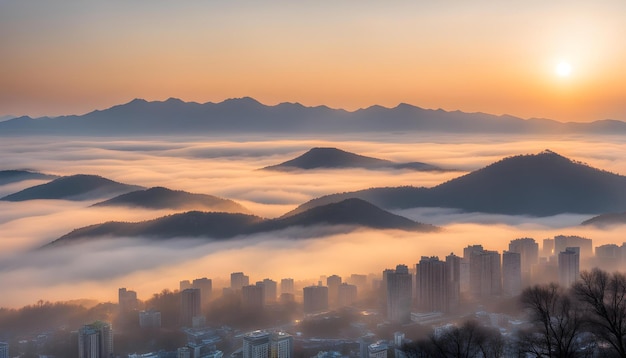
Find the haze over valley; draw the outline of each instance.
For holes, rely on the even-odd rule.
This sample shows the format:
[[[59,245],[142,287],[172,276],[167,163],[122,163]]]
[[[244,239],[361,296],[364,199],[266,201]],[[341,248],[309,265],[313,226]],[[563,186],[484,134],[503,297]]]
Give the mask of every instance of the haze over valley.
[[[41,250],[37,249],[79,228],[111,221],[141,222],[200,208],[149,207],[134,205],[103,206],[102,202],[115,196],[112,192],[108,197],[73,200],[35,198],[18,202],[0,201],[1,254],[0,275],[3,281],[20,286],[20,290],[6,292],[2,304],[17,307],[40,299],[61,300],[80,298],[112,299],[117,287],[132,287],[141,295],[148,296],[164,287],[172,287],[190,272],[226,279],[230,272],[243,270],[258,278],[288,276],[303,280],[315,280],[322,266],[327,272],[348,273],[352,272],[375,273],[401,262],[411,264],[424,255],[446,255],[472,243],[482,243],[490,249],[501,250],[515,237],[533,237],[539,240],[561,234],[574,234],[592,238],[595,245],[622,242],[619,226],[600,229],[594,226],[579,226],[582,222],[600,213],[595,211],[573,213],[565,211],[542,215],[473,212],[456,208],[420,207],[410,208],[387,207],[383,209],[412,221],[439,226],[441,231],[429,232],[370,228],[358,225],[349,229],[317,222],[313,228],[289,225],[219,241],[202,241],[186,236],[165,241],[154,241],[148,236],[120,236],[115,240],[93,240],[59,250]],[[266,219],[278,218],[310,200],[327,195],[381,187],[433,187],[512,156],[543,153],[547,148],[562,157],[613,173],[626,174],[626,142],[618,136],[526,137],[452,136],[383,134],[376,136],[340,136],[322,141],[304,137],[294,140],[281,137],[259,140],[252,135],[236,136],[232,140],[192,137],[91,138],[73,137],[9,137],[1,143],[4,169],[22,168],[26,162],[31,170],[56,176],[95,175],[122,183],[148,188],[161,187],[231,200],[245,212]],[[400,162],[422,162],[455,171],[418,171],[411,169],[317,168],[313,170],[283,171],[258,170],[297,157],[316,147],[338,148],[357,154]],[[22,181],[0,185],[0,197],[52,181],[28,178]]]

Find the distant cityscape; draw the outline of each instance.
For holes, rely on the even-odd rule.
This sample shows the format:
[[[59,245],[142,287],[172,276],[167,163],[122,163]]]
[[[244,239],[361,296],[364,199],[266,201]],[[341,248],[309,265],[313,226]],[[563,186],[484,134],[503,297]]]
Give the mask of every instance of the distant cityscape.
[[[226,356],[234,358],[345,357],[377,358],[392,357],[407,357],[403,347],[424,332],[437,336],[469,319],[499,331],[509,347],[513,347],[517,329],[528,323],[525,314],[515,303],[524,289],[530,286],[556,283],[567,289],[578,280],[582,269],[598,268],[608,271],[619,270],[626,257],[626,245],[607,244],[593,248],[592,239],[561,235],[543,240],[541,249],[534,238],[519,238],[510,241],[508,250],[502,252],[487,250],[480,244],[465,246],[462,257],[452,253],[444,258],[424,256],[413,266],[402,264],[383,271],[382,275],[354,273],[344,279],[337,275],[321,276],[317,283],[296,281],[292,278],[282,278],[280,282],[267,278],[252,284],[249,276],[240,271],[230,274],[230,285],[218,291],[214,289],[212,279],[205,277],[180,281],[178,291],[162,291],[161,298],[170,298],[169,305],[158,304],[159,293],[152,300],[140,301],[136,292],[126,288],[119,288],[117,307],[111,312],[110,321],[101,320],[78,327],[63,327],[62,355],[45,352],[51,340],[59,339],[58,332],[43,331],[22,337],[11,337],[9,331],[1,334],[8,341],[0,344],[0,358],[27,357],[28,350],[37,357],[99,358],[104,357],[153,358],[220,358]],[[160,340],[165,333],[174,335],[175,349],[148,351],[150,340]],[[229,319],[213,319],[218,312],[242,318],[241,326],[220,324]],[[145,338],[138,342],[127,341],[125,335],[134,336],[138,331]],[[345,317],[349,322],[333,336],[329,327],[342,325]],[[503,356],[518,356],[513,348]],[[119,349],[115,343],[119,341],[125,342],[124,347]],[[255,321],[258,327],[249,328]]]

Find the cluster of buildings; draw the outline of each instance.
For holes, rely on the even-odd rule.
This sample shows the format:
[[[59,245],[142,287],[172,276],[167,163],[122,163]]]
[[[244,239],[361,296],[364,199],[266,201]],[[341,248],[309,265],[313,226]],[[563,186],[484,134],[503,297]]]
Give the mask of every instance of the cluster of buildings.
[[[611,244],[596,247],[594,255],[592,240],[583,237],[559,235],[543,241],[541,251],[538,242],[531,238],[520,238],[509,241],[508,250],[500,252],[486,249],[481,245],[470,245],[464,248],[462,256],[451,254],[442,259],[436,256],[424,256],[412,267],[402,264],[382,272],[382,276],[353,274],[345,281],[338,275],[324,276],[314,285],[298,283],[298,288],[292,278],[283,278],[278,282],[268,278],[251,284],[249,276],[241,272],[231,273],[229,286],[222,288],[221,296],[240,299],[242,310],[257,311],[276,303],[301,302],[304,315],[314,315],[343,307],[353,306],[365,290],[376,295],[380,312],[387,322],[398,324],[425,323],[432,314],[454,314],[463,303],[478,303],[501,297],[515,297],[528,285],[556,282],[567,288],[579,278],[581,267],[598,267],[609,271],[617,270],[626,259],[626,243],[620,246]],[[222,358],[223,353],[216,349],[217,337],[207,326],[205,309],[214,297],[212,280],[205,277],[180,281],[180,325],[187,334],[188,344],[175,352],[177,358]],[[284,332],[256,331],[241,335],[242,348],[232,355],[237,358],[287,358],[293,356],[294,337]],[[79,358],[100,358],[113,356],[113,337],[111,325],[103,321],[83,326],[78,332],[78,344]],[[383,358],[395,343],[384,341],[375,341],[371,338],[360,340],[360,358]],[[136,292],[120,287],[118,295],[120,313],[136,312],[140,307]],[[159,329],[161,325],[161,313],[153,309],[139,310],[139,327],[146,329]],[[8,357],[8,345],[0,342],[0,358]],[[333,352],[319,352],[324,356],[333,356]],[[135,356],[135,358],[151,358],[159,356]],[[403,336],[395,346],[401,346]]]

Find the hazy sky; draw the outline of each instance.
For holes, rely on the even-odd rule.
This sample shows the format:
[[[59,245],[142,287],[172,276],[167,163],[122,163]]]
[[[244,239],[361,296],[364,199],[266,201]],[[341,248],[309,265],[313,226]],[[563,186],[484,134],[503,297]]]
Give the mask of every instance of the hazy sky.
[[[523,117],[546,117],[562,120],[585,121],[608,118],[626,120],[626,45],[626,1],[620,0],[576,1],[451,1],[434,2],[412,1],[163,1],[159,0],[57,1],[3,0],[0,4],[0,115],[46,115],[79,114],[125,102],[137,97],[155,101],[175,97],[188,101],[214,102],[233,97],[251,96],[268,105],[286,101],[315,105],[323,104],[351,110],[376,104],[391,106],[405,102],[428,108],[512,114]],[[557,76],[556,66],[563,61],[572,67],[570,76]]]

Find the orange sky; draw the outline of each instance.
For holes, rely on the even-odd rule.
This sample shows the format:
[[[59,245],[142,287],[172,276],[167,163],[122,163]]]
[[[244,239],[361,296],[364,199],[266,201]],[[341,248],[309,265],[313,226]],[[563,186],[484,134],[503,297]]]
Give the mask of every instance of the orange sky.
[[[0,6],[0,115],[46,115],[79,114],[140,98],[160,101],[172,96],[188,101],[215,102],[234,97],[251,96],[268,105],[286,101],[354,110],[376,104],[391,106],[404,102],[427,108],[509,114],[524,117],[544,117],[567,121],[586,121],[609,118],[626,120],[626,4],[623,0],[575,1],[517,1],[495,6],[491,1],[448,1],[443,5],[400,0],[392,4],[373,1],[197,1],[171,2],[150,0],[91,2],[37,2],[29,0],[5,0]],[[568,61],[573,69],[569,78],[558,77],[554,69],[560,61]]]

